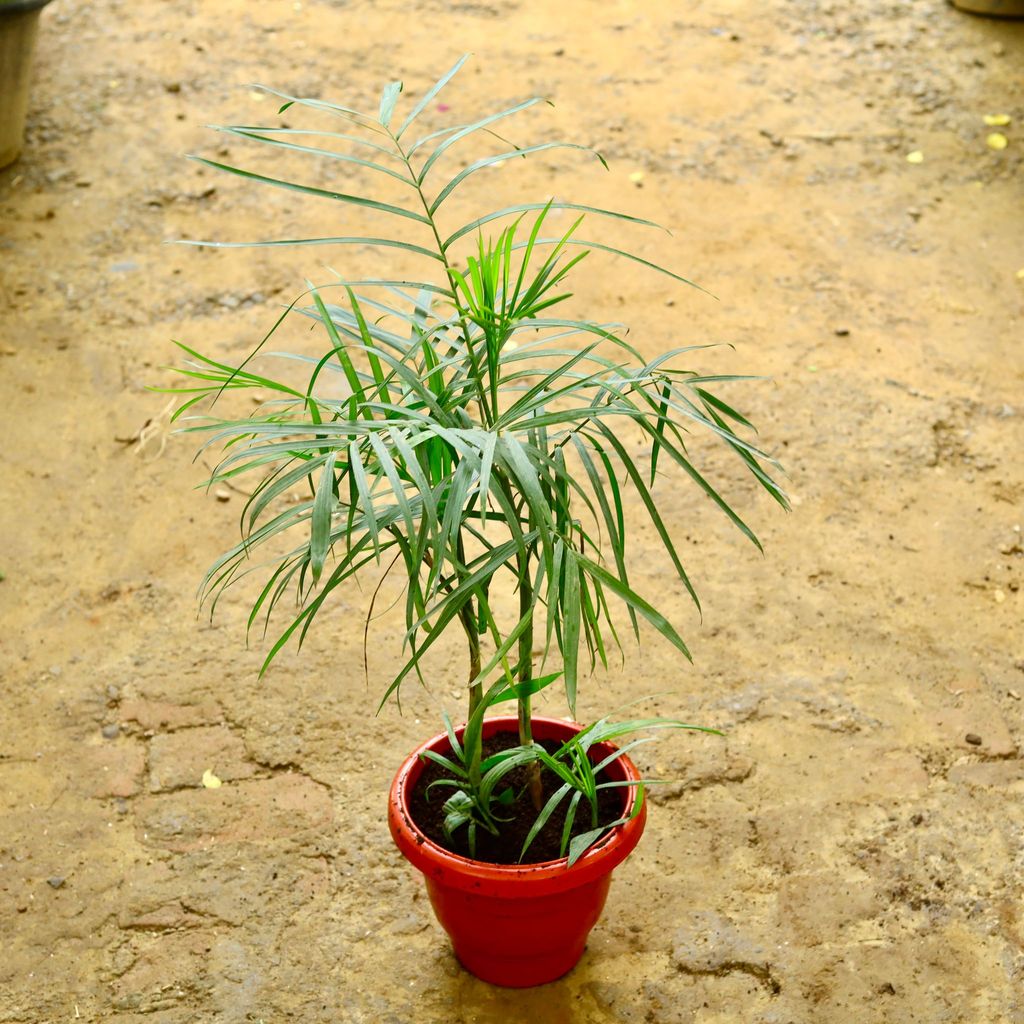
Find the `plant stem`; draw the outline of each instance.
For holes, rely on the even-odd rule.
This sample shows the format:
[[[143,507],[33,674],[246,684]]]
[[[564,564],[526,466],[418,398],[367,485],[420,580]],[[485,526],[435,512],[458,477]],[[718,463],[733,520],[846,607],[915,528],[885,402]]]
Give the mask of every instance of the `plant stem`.
[[[469,679],[469,705],[467,721],[478,707],[483,698],[483,683],[478,678],[481,668],[479,629],[473,611],[472,596],[462,607],[459,612],[459,617],[467,637],[470,658]],[[456,551],[460,566],[465,564],[465,554],[463,537],[461,531],[457,535]]]
[[[416,173],[413,169],[410,161],[403,148],[393,134],[388,131],[390,137],[413,180],[414,187],[419,197],[441,258],[452,293],[452,300],[460,320],[463,335],[477,387],[478,404],[483,422],[489,426],[497,416],[497,408],[488,409],[478,361],[467,321],[466,312],[460,303],[456,276],[437,228],[436,222]]]
[[[520,555],[518,561],[520,575],[519,586],[520,618],[530,615],[528,623],[519,640],[518,682],[524,688],[518,699],[518,723],[520,745],[532,744],[531,695],[526,691],[532,679],[533,617],[533,590],[529,575],[529,555]],[[529,794],[536,811],[541,812],[543,798],[540,763],[535,761],[527,766]]]
[[[466,635],[470,658],[469,678],[468,682],[472,684],[480,673],[481,667],[480,641],[477,623],[473,610],[473,601],[471,597],[459,610],[458,617]],[[475,685],[470,685],[469,714],[471,716],[483,697],[482,681],[477,681]],[[457,542],[457,555],[460,565],[465,565],[464,543],[460,532]],[[432,555],[429,551],[423,551],[423,562],[431,569],[434,563]],[[442,579],[441,586],[446,592],[451,592],[451,585]]]

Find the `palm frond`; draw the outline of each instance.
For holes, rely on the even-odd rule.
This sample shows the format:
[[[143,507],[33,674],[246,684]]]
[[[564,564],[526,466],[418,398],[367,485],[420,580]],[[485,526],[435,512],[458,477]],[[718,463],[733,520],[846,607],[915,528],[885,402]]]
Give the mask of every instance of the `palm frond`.
[[[681,346],[647,360],[619,326],[560,315],[572,299],[570,279],[588,255],[618,257],[687,285],[688,279],[619,245],[579,238],[582,219],[626,229],[659,227],[645,218],[563,199],[499,204],[454,227],[441,222],[457,189],[465,197],[484,169],[552,150],[594,152],[574,142],[545,140],[484,153],[448,171],[430,199],[425,185],[467,137],[494,138],[494,125],[544,103],[536,96],[470,122],[429,129],[412,142],[409,132],[465,63],[463,56],[402,117],[403,85],[397,80],[384,85],[375,112],[269,90],[290,106],[342,119],[344,129],[231,125],[216,129],[240,145],[262,144],[320,167],[345,168],[407,194],[399,202],[244,169],[232,162],[196,157],[203,165],[257,184],[330,201],[397,229],[241,242],[192,242],[216,247],[332,246],[381,250],[417,259],[424,272],[358,278],[341,271],[293,301],[241,366],[232,366],[187,346],[178,414],[190,414],[184,429],[203,434],[203,450],[223,449],[210,483],[250,475],[254,482],[242,513],[242,539],[212,565],[200,592],[211,603],[258,568],[266,573],[248,621],[269,620],[287,593],[294,591],[297,609],[266,655],[265,668],[290,639],[303,639],[333,594],[392,556],[406,576],[404,662],[383,695],[399,697],[403,679],[423,676],[427,658],[456,622],[475,653],[470,681],[472,724],[491,700],[517,698],[525,708],[539,685],[530,654],[536,625],[544,655],[557,654],[561,665],[542,684],[560,677],[570,709],[575,706],[583,659],[593,669],[619,641],[611,605],[623,606],[635,634],[642,619],[688,659],[688,647],[668,617],[635,590],[627,531],[634,505],[650,521],[664,554],[695,603],[698,599],[673,538],[658,485],[670,472],[690,481],[755,545],[758,539],[688,451],[698,441],[724,445],[772,498],[784,506],[787,498],[773,478],[774,458],[751,440],[752,423],[716,390],[741,378],[726,374],[701,375],[679,364],[705,346]],[[320,351],[265,352],[266,341],[292,313],[315,325]],[[195,418],[204,403],[246,389],[259,390],[262,402],[252,415]],[[497,611],[501,587],[520,598],[520,613],[508,624]],[[573,215],[566,229],[550,230],[557,213]],[[423,238],[407,238],[412,223]],[[285,537],[298,540],[279,554]]]

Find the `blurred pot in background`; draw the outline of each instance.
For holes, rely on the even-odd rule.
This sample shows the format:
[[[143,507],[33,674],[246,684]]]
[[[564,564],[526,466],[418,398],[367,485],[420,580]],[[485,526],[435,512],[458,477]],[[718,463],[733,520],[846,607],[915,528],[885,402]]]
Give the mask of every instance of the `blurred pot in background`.
[[[32,63],[40,11],[51,0],[0,0],[0,168],[7,166],[19,157],[22,148]]]
[[[953,5],[958,9],[972,13],[996,17],[1017,18],[1024,17],[1024,0],[952,0]]]

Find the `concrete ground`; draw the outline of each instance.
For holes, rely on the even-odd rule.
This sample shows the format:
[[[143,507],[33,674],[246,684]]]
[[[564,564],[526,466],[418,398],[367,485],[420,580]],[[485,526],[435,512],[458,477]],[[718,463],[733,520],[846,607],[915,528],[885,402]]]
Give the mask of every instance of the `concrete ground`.
[[[0,174],[0,617],[0,1022],[223,1022],[796,1024],[1024,1022],[1024,758],[1024,541],[1024,263],[1021,176],[1024,141],[1024,24],[973,19],[936,0],[635,2],[243,0],[57,0],[43,13],[25,156]],[[237,363],[323,264],[378,273],[379,252],[300,250],[205,251],[161,244],[176,237],[246,239],[366,226],[320,201],[246,185],[184,160],[190,151],[216,158],[225,144],[205,123],[278,123],[274,106],[248,84],[369,105],[393,76],[415,97],[465,50],[476,55],[428,118],[465,120],[536,93],[554,100],[507,128],[517,144],[563,137],[599,148],[611,172],[577,154],[544,154],[466,186],[451,216],[552,195],[628,210],[664,223],[672,237],[601,232],[701,282],[718,300],[595,253],[574,289],[578,315],[627,322],[647,355],[677,344],[728,343],[698,359],[701,367],[770,377],[729,391],[785,466],[794,509],[784,516],[718,454],[702,455],[765,542],[763,558],[681,480],[660,493],[705,605],[702,621],[637,529],[635,583],[668,610],[696,654],[691,668],[654,637],[581,687],[580,715],[589,720],[636,696],[666,691],[647,707],[722,728],[728,737],[666,736],[642,766],[677,781],[656,796],[644,841],[619,873],[582,964],[564,980],[533,992],[495,990],[463,973],[386,830],[383,798],[398,761],[460,706],[461,653],[439,655],[434,686],[405,690],[402,710],[372,711],[399,658],[400,607],[376,623],[367,685],[362,672],[362,624],[371,588],[350,592],[298,655],[290,648],[260,683],[261,644],[244,648],[245,591],[196,621],[194,591],[206,566],[235,539],[243,495],[204,493],[192,438],[170,433],[166,397],[145,388],[172,382],[173,338]],[[450,166],[480,155],[466,142]]]

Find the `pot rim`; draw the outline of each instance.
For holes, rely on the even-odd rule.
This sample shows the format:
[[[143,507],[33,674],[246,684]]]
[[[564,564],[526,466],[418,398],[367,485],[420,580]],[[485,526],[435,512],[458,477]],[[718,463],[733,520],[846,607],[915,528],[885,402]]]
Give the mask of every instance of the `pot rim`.
[[[428,838],[413,821],[406,797],[423,769],[421,755],[427,750],[448,751],[450,747],[447,734],[441,733],[424,742],[404,760],[395,776],[389,795],[389,824],[393,838],[404,856],[419,870],[438,883],[482,895],[520,898],[526,889],[529,895],[554,894],[586,884],[609,873],[630,854],[638,843],[646,822],[646,802],[636,817],[612,829],[569,868],[567,857],[533,864],[497,864],[475,860],[450,852]],[[534,716],[533,723],[542,738],[567,738],[583,728],[580,724],[559,719]],[[639,781],[642,776],[626,754],[621,756],[607,768],[622,780]],[[484,720],[484,736],[506,729],[517,730],[516,716],[495,716]],[[636,801],[636,787],[629,786],[623,815],[633,812]],[[616,749],[612,743],[595,744],[594,750],[605,756]],[[464,726],[455,731],[461,737]]]

